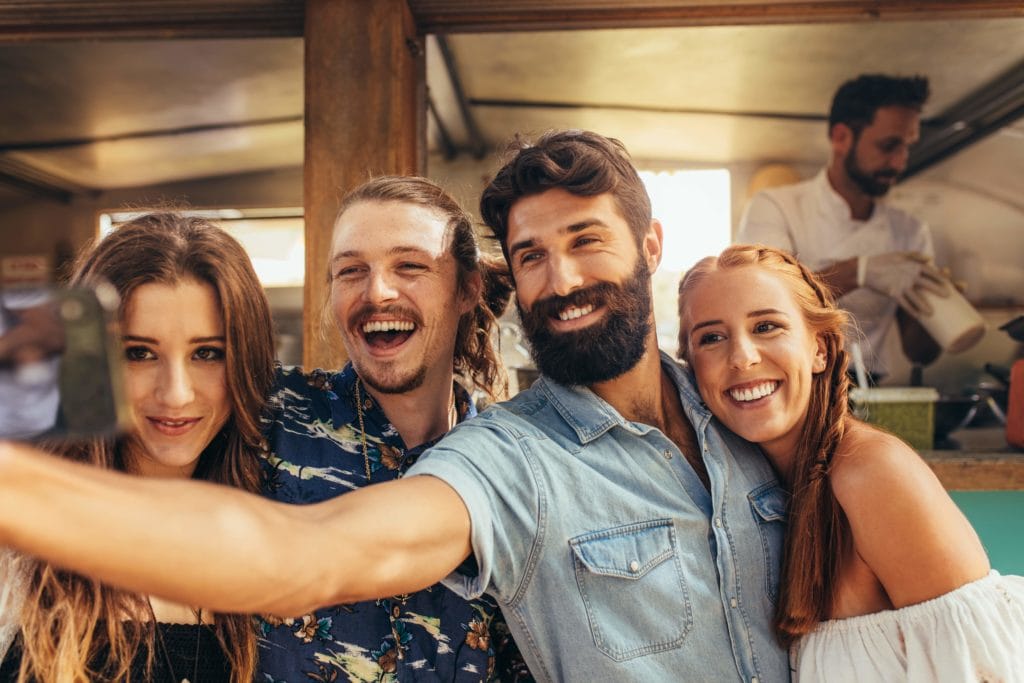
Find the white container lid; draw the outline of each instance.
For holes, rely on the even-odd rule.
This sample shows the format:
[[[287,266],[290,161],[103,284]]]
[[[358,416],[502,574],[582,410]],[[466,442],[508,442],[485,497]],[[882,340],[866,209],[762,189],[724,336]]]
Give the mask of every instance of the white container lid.
[[[939,393],[935,388],[927,387],[873,387],[866,389],[858,387],[852,387],[849,392],[850,398],[857,403],[897,403],[936,402],[939,398]]]

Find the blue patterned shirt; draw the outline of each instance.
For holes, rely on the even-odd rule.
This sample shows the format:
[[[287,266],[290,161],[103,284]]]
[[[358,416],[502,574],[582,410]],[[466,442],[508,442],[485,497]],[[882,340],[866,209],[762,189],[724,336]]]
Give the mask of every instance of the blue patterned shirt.
[[[495,677],[495,649],[512,643],[501,621],[492,623],[498,608],[488,596],[467,602],[439,584],[415,593],[386,599],[334,606],[291,618],[261,617],[259,681],[271,682],[288,681],[485,681]],[[356,373],[349,364],[340,373],[316,371],[307,374],[298,368],[278,368],[276,388],[270,399],[270,416],[266,425],[268,445],[263,457],[267,476],[265,495],[278,501],[309,505],[367,485],[363,448],[355,402]],[[367,453],[373,484],[400,477],[431,443],[409,449],[373,398],[361,387]],[[476,414],[467,393],[456,385],[457,404],[460,420]],[[524,680],[516,674],[504,680]]]

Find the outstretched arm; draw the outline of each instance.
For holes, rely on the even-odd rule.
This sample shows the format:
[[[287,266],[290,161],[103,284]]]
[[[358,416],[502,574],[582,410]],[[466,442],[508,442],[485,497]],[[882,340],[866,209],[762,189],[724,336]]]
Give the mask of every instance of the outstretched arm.
[[[462,499],[447,484],[430,476],[416,476],[366,488],[315,505],[299,506],[277,503],[227,487],[202,482],[146,479],[72,463],[20,444],[0,443],[0,543],[123,588],[225,612],[257,612],[291,616],[321,606],[409,592],[431,585],[450,573],[470,552],[470,521]]]

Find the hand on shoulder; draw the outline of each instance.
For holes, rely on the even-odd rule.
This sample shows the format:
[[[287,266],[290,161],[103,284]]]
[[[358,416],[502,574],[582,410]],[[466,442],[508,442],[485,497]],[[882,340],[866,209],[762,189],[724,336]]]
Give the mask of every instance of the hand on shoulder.
[[[989,570],[988,559],[974,530],[950,498],[926,462],[912,449],[897,437],[858,421],[852,420],[829,473],[832,489],[850,524],[855,550],[877,577],[896,608],[937,597],[986,575]]]

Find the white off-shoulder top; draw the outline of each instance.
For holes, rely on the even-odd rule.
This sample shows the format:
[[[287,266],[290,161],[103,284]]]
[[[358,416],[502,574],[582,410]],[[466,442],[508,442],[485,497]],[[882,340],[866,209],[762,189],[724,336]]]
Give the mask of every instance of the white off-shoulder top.
[[[899,609],[844,619],[826,621],[800,640],[791,651],[793,680],[805,683],[858,683],[904,681],[915,683],[955,682],[1024,683],[1024,576],[1002,576],[993,570],[989,575],[934,599]]]

